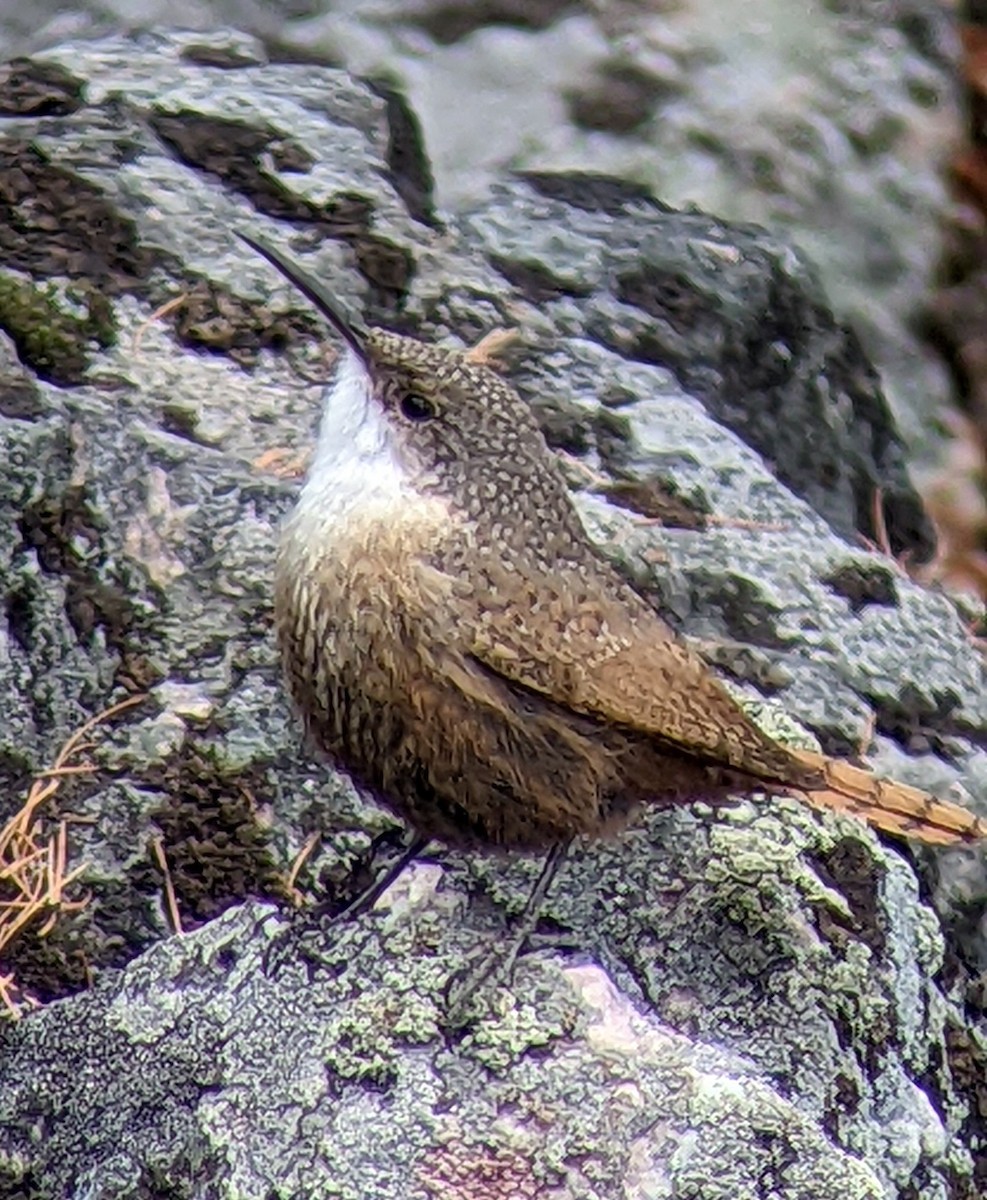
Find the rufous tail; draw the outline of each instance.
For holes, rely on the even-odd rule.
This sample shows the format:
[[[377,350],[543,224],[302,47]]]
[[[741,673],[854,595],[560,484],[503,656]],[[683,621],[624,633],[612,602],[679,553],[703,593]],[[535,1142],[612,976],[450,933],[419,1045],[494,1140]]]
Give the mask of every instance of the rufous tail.
[[[875,776],[846,762],[799,749],[796,753],[800,761],[822,773],[824,785],[801,793],[808,802],[817,807],[851,813],[875,827],[903,837],[931,844],[971,843],[987,837],[987,823],[957,804],[937,798],[916,788]]]

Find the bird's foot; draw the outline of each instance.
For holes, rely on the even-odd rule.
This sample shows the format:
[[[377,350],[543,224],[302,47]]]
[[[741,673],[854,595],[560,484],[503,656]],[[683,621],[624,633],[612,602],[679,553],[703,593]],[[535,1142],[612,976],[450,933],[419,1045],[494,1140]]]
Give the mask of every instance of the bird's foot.
[[[311,978],[316,968],[335,969],[339,962],[337,954],[321,953],[313,944],[316,940],[325,948],[329,932],[352,922],[372,909],[376,902],[406,868],[427,847],[427,839],[405,834],[400,854],[340,911],[337,901],[323,902],[293,914],[287,926],[274,936],[262,955],[262,965],[265,975],[276,976],[292,958],[303,961]],[[369,852],[371,859],[388,838],[376,838]],[[270,914],[258,923],[262,929]],[[347,958],[352,957],[352,947],[347,947]]]
[[[519,916],[510,932],[506,948],[500,938],[496,944],[483,950],[472,966],[468,966],[463,974],[454,973],[446,987],[446,1018],[450,1028],[458,1028],[467,1023],[471,1000],[481,988],[490,983],[510,982],[517,959],[524,949],[531,944],[538,922],[543,902],[558,869],[568,851],[568,843],[564,842],[552,847],[547,854],[538,877]]]
[[[458,1029],[468,1024],[472,1016],[473,1001],[482,990],[502,986],[512,986],[518,960],[524,955],[545,949],[568,953],[582,950],[582,943],[574,933],[559,931],[545,933],[522,930],[520,936],[513,936],[505,948],[503,939],[497,939],[474,954],[471,962],[451,975],[445,989],[445,1019],[449,1029]]]
[[[303,965],[311,983],[319,971],[333,975],[338,974],[357,954],[370,935],[370,929],[366,930],[359,946],[354,946],[348,937],[345,951],[341,952],[340,937],[333,935],[342,933],[360,913],[350,912],[351,906],[339,913],[334,904],[319,904],[292,913],[286,926],[275,933],[261,955],[262,970],[267,977],[275,978],[293,961]]]
[[[453,972],[446,986],[445,1001],[445,1017],[447,1025],[453,1029],[461,1028],[469,1022],[473,1000],[481,989],[511,983],[516,962],[524,947],[525,937],[512,939],[506,953],[501,940],[497,939],[495,944],[485,946],[472,956],[472,961],[460,970]]]

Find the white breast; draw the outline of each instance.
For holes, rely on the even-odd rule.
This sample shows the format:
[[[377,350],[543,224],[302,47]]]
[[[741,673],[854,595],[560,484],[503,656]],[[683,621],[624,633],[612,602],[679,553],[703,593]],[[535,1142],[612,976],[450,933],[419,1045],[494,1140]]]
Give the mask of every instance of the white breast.
[[[409,498],[406,477],[398,460],[394,444],[394,433],[372,395],[372,383],[365,366],[352,350],[348,349],[326,393],[317,444],[307,479],[302,489],[293,522],[317,521],[324,536],[331,536],[334,528],[344,526],[352,519],[404,503]]]

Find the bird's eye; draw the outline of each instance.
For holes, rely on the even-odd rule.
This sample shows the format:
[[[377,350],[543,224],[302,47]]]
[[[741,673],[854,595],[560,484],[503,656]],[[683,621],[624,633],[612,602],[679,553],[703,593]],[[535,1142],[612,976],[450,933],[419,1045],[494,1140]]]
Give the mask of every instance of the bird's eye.
[[[417,393],[409,392],[402,395],[399,406],[402,414],[406,419],[415,422],[423,422],[434,418],[437,414],[437,409],[432,400]]]

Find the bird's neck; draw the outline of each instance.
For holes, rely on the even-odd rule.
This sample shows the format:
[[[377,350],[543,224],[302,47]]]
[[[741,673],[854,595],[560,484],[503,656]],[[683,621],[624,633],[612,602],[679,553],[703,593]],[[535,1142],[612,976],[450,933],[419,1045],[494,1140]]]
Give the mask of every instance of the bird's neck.
[[[371,379],[364,365],[353,351],[347,351],[325,393],[318,439],[308,475],[302,488],[293,522],[319,529],[328,536],[362,514],[397,510],[406,505],[411,497],[409,482],[397,456],[392,430],[373,399]]]

